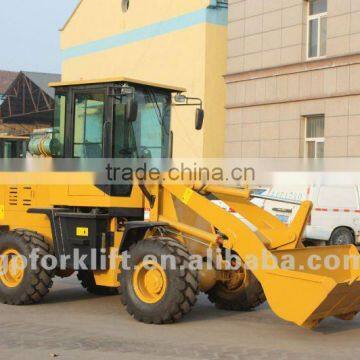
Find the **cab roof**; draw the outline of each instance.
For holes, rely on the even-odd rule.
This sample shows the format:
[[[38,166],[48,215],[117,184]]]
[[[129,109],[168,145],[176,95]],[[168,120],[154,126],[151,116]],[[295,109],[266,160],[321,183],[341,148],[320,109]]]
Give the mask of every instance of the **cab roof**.
[[[142,85],[154,87],[169,90],[173,92],[179,93],[186,92],[186,88],[178,87],[156,83],[144,81],[139,80],[126,77],[115,77],[113,78],[92,79],[90,80],[77,80],[73,81],[55,82],[49,83],[49,87],[61,87],[72,86],[91,85],[96,84],[117,83],[122,82]]]

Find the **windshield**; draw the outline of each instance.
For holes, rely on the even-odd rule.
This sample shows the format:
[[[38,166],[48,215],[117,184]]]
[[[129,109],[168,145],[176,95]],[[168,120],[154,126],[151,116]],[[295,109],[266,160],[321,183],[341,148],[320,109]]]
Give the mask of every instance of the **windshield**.
[[[169,157],[170,151],[169,147],[170,129],[170,113],[171,97],[169,93],[163,92],[148,88],[137,88],[135,97],[138,104],[138,116],[136,121],[131,123],[125,121],[125,101],[117,99],[115,104],[113,153],[115,158],[164,158]]]

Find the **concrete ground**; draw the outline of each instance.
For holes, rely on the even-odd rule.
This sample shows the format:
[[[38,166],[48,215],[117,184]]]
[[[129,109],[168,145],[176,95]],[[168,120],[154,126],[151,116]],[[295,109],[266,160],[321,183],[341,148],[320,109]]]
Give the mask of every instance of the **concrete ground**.
[[[335,319],[327,319],[314,331],[303,329],[279,319],[265,306],[253,312],[245,313],[220,311],[216,309],[202,295],[193,311],[181,322],[171,325],[161,326],[141,324],[132,319],[121,305],[118,297],[98,297],[87,294],[79,285],[75,277],[56,281],[51,292],[41,304],[23,307],[0,306],[0,359],[60,359],[199,359],[293,359],[356,359],[360,352],[360,316],[352,322],[345,322]]]

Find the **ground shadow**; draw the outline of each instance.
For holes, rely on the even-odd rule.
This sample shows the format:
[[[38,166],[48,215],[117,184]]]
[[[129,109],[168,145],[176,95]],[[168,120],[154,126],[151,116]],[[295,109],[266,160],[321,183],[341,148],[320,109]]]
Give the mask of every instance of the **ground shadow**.
[[[216,308],[213,304],[209,302],[206,295],[201,294],[198,299],[197,303],[190,313],[185,316],[181,321],[185,323],[213,321],[220,318],[230,318],[234,321],[252,323],[257,323],[277,325],[292,327],[297,327],[296,325],[289,322],[284,321],[279,318],[272,312],[267,303],[264,304],[254,310],[242,312],[238,311],[227,311]],[[89,293],[78,284],[76,280],[69,278],[56,281],[54,288],[50,292],[44,299],[43,304],[51,305],[56,304],[76,302],[93,302],[103,299],[108,299],[107,306],[111,306],[112,302],[120,303],[118,296],[100,296]],[[344,321],[334,318],[325,319],[318,327],[312,330],[305,330],[307,331],[325,335],[330,334],[354,331],[360,331],[360,316],[352,321]]]
[[[314,332],[323,334],[324,335],[351,331],[358,330],[360,336],[360,318],[359,316],[353,320],[349,321],[346,321],[334,318],[330,318],[326,319],[322,322],[320,324],[317,328],[313,329]]]

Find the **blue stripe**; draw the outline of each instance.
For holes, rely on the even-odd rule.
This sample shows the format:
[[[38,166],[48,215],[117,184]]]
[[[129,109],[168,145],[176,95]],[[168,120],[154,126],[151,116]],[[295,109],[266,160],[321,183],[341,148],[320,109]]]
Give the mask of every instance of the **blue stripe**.
[[[124,33],[118,34],[81,45],[64,49],[62,52],[62,56],[63,60],[106,50],[116,47],[122,46],[148,39],[180,30],[196,25],[204,23],[226,26],[227,24],[227,9],[215,9],[207,8],[154,24],[149,25],[141,28]]]

